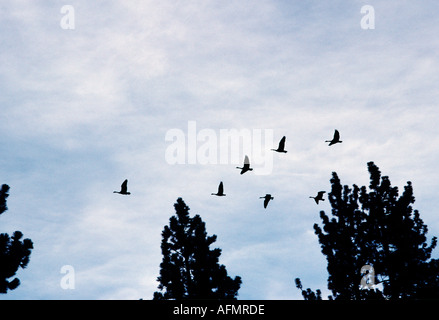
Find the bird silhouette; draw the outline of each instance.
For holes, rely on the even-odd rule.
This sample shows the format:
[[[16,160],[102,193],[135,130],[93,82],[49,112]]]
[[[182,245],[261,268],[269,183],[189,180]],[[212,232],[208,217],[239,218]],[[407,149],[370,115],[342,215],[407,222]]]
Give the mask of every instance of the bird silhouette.
[[[224,191],[223,182],[221,181],[218,187],[218,191],[215,195],[215,193],[211,193],[211,195],[222,196],[226,196],[226,194],[224,194]]]
[[[127,185],[128,181],[127,179],[122,183],[121,188],[121,190],[119,191],[113,191],[113,193],[118,193],[124,195],[130,195],[131,193],[127,191]]]
[[[329,145],[327,146],[330,146],[337,143],[342,143],[342,141],[340,141],[340,135],[338,130],[336,128],[334,134],[334,135],[332,140],[327,140],[324,142],[329,142]]]
[[[241,171],[240,173],[241,175],[248,171],[252,171],[253,169],[254,168],[250,168],[250,164],[249,159],[247,155],[245,155],[244,164],[244,166],[242,167],[235,167],[242,170]]]
[[[283,137],[280,141],[277,149],[270,149],[273,151],[287,153],[287,151],[285,149],[285,144],[286,138],[284,135]]]
[[[272,194],[267,194],[263,197],[260,197],[260,199],[265,199],[264,202],[264,208],[267,208],[267,206],[269,202],[269,201],[274,199],[275,198],[270,195]]]
[[[325,201],[325,199],[323,199],[323,194],[324,196],[325,191],[319,191],[317,195],[318,196],[312,197],[314,196],[310,196],[309,198],[313,198],[315,200],[316,204],[318,204],[320,200],[321,201]]]

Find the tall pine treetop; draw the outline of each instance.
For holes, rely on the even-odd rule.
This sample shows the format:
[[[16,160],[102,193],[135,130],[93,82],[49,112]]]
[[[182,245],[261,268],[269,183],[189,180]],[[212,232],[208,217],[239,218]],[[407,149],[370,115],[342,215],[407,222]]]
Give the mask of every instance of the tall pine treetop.
[[[320,243],[322,252],[327,257],[328,283],[328,289],[332,291],[331,299],[392,299],[439,298],[439,262],[430,257],[437,244],[437,238],[433,237],[428,245],[427,240],[427,228],[417,210],[413,210],[412,205],[415,201],[412,185],[409,180],[400,196],[398,188],[392,186],[387,176],[381,176],[380,170],[373,162],[369,162],[370,183],[368,188],[355,185],[351,188],[342,185],[338,176],[334,171],[331,180],[331,191],[327,196],[332,207],[331,218],[324,211],[320,212],[322,226],[315,224],[314,229]],[[320,294],[315,294],[309,289],[303,291],[300,279],[296,279],[296,284],[306,299],[320,298]],[[366,277],[372,282],[366,289],[360,285],[365,276],[364,270],[374,271]]]
[[[6,233],[0,234],[0,293],[6,293],[10,290],[15,290],[19,285],[21,281],[17,278],[9,279],[15,276],[16,273],[19,268],[26,268],[29,262],[31,251],[33,248],[33,242],[29,239],[22,240],[23,234],[19,231],[15,231],[11,237]],[[0,190],[0,214],[4,213],[7,209],[6,199],[9,195],[9,185],[3,184]]]
[[[174,206],[176,214],[170,218],[169,226],[165,226],[163,231],[161,247],[163,258],[160,271],[158,291],[154,293],[154,299],[158,300],[163,299],[236,299],[241,283],[241,279],[238,275],[233,279],[228,276],[225,266],[218,263],[221,252],[220,248],[210,249],[210,245],[216,241],[216,235],[208,236],[206,230],[205,225],[200,216],[196,214],[192,219],[189,215],[189,208],[182,199],[178,198]]]

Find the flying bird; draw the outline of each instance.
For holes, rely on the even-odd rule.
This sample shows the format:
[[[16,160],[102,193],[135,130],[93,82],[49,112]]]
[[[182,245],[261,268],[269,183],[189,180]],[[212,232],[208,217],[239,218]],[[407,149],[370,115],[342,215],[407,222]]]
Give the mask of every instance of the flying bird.
[[[329,142],[329,145],[327,146],[330,146],[337,143],[342,143],[342,141],[340,141],[340,135],[338,130],[335,130],[334,135],[332,140],[327,140],[324,142]]]
[[[267,208],[267,206],[269,202],[269,201],[274,199],[275,198],[270,195],[272,194],[267,194],[263,197],[260,197],[260,199],[265,199],[264,202],[264,208]]]
[[[211,193],[211,195],[222,196],[226,196],[226,194],[224,194],[224,191],[223,182],[221,181],[218,187],[218,191],[215,195],[215,193]]]
[[[323,199],[323,194],[324,196],[325,191],[319,191],[317,195],[318,196],[312,197],[314,196],[310,196],[309,198],[313,198],[315,200],[316,204],[318,204],[320,200],[321,201],[325,201],[325,199]]]
[[[128,181],[127,179],[122,183],[121,188],[121,190],[119,191],[113,191],[113,193],[118,193],[124,195],[130,195],[131,193],[127,191],[127,185]]]
[[[287,153],[287,151],[285,149],[285,144],[286,138],[284,135],[283,137],[280,141],[277,149],[270,149],[273,151]]]
[[[244,166],[242,167],[235,167],[242,170],[241,171],[240,173],[241,175],[248,171],[252,171],[253,169],[254,168],[250,168],[250,164],[248,156],[246,154],[244,161]]]

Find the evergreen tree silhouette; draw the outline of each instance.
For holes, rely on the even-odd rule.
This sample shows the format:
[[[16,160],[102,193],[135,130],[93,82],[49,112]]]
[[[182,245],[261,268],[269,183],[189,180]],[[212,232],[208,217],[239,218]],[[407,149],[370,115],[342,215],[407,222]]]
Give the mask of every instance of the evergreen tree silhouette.
[[[24,268],[28,265],[31,252],[33,248],[33,242],[29,239],[25,239],[21,241],[23,234],[19,231],[15,231],[11,237],[5,233],[0,234],[0,293],[7,293],[7,291],[16,289],[20,285],[20,280],[17,278],[10,280],[7,279],[14,277],[19,267]],[[9,195],[9,185],[3,184],[0,191],[0,215],[7,210],[6,200]]]
[[[363,300],[368,299],[408,299],[439,298],[439,260],[431,259],[431,254],[437,243],[437,238],[433,237],[429,245],[427,241],[427,227],[423,222],[418,211],[411,208],[415,200],[411,182],[407,182],[403,192],[400,196],[397,187],[392,187],[389,178],[381,175],[380,169],[372,162],[368,162],[368,169],[370,176],[369,190],[364,186],[360,188],[356,185],[351,188],[342,185],[335,171],[330,181],[332,186],[328,198],[332,207],[332,218],[328,217],[323,210],[319,213],[323,226],[314,225],[314,229],[320,243],[322,252],[327,257],[328,283],[328,289],[332,291],[331,299]],[[319,292],[315,293],[310,289],[303,290],[300,279],[296,279],[296,287],[301,290],[305,300],[321,299]],[[361,272],[364,266],[368,267],[369,272]],[[365,282],[371,285],[364,286]]]
[[[158,279],[160,283],[158,287],[160,291],[154,293],[154,300],[183,299],[236,299],[241,283],[241,279],[238,275],[233,279],[228,276],[225,266],[218,263],[221,250],[217,248],[212,250],[208,247],[216,241],[216,235],[207,236],[205,225],[200,216],[189,217],[189,208],[182,199],[178,198],[175,204],[176,215],[171,217],[169,225],[164,227],[161,248],[163,256],[160,273]]]

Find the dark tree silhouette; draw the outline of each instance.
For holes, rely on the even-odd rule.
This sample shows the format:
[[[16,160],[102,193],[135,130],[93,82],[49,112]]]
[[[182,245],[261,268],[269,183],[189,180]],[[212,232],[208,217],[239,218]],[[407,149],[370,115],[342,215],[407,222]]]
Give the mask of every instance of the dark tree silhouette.
[[[397,187],[392,187],[389,178],[381,175],[380,169],[372,162],[368,162],[370,181],[369,189],[353,185],[352,189],[347,186],[342,186],[335,171],[331,180],[332,189],[328,196],[332,209],[332,218],[328,217],[323,210],[319,213],[324,226],[314,225],[314,229],[328,263],[328,289],[332,291],[331,299],[348,299],[352,300],[375,299],[408,299],[439,298],[439,260],[431,259],[431,254],[437,243],[437,238],[433,237],[428,246],[426,234],[428,230],[417,210],[413,210],[412,205],[415,201],[411,182],[407,182],[403,193],[399,195]],[[311,289],[303,290],[300,279],[296,279],[296,287],[301,290],[305,299],[321,299],[320,292],[314,293]]]
[[[236,299],[241,283],[241,278],[237,275],[234,280],[228,276],[225,266],[218,263],[221,250],[217,248],[212,250],[208,247],[216,241],[216,235],[208,236],[205,228],[205,224],[199,215],[195,215],[193,218],[189,217],[189,208],[182,199],[178,198],[175,204],[176,215],[171,217],[169,226],[163,227],[161,248],[163,256],[160,273],[158,279],[160,283],[158,287],[160,292],[154,292],[154,300],[173,299]]]
[[[19,267],[24,268],[28,265],[31,252],[33,248],[33,242],[29,239],[25,239],[21,241],[23,234],[19,231],[15,231],[11,237],[5,233],[0,234],[0,293],[7,293],[8,290],[13,290],[19,286],[20,282],[18,278],[7,280],[14,277]],[[0,193],[0,214],[4,213],[7,209],[6,200],[9,195],[9,186],[4,184],[1,188]]]

